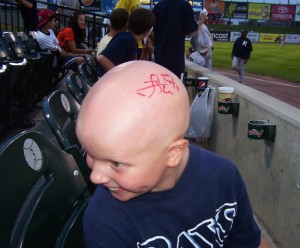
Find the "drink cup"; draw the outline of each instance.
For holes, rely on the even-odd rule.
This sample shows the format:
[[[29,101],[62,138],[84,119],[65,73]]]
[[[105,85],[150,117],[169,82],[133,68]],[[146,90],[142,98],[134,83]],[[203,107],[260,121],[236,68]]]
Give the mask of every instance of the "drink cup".
[[[200,93],[200,95],[204,92],[208,85],[208,82],[209,78],[207,77],[198,77],[197,81],[196,82],[196,88],[199,96]]]
[[[232,97],[234,90],[234,88],[230,87],[220,87],[218,88],[219,102],[228,102],[232,101]]]

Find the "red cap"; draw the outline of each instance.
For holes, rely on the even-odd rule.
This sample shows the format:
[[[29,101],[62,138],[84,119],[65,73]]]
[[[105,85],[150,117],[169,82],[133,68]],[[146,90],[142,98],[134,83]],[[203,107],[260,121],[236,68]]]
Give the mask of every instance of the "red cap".
[[[46,9],[39,11],[38,16],[38,23],[37,27],[39,27],[45,24],[50,18],[50,17],[55,16],[55,13],[49,9]]]

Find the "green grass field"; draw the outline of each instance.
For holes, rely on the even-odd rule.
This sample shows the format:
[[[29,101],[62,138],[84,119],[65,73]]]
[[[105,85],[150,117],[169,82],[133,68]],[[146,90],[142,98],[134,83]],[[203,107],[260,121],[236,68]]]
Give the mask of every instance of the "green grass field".
[[[279,48],[280,44],[276,43],[253,43],[253,51],[251,57],[246,66],[246,72],[258,74],[271,76],[288,80],[293,82],[300,83],[300,44],[285,44],[285,47],[282,49]],[[214,42],[213,59],[213,67],[218,68],[231,69],[231,53],[233,42]],[[188,40],[185,45],[186,50],[191,46]]]

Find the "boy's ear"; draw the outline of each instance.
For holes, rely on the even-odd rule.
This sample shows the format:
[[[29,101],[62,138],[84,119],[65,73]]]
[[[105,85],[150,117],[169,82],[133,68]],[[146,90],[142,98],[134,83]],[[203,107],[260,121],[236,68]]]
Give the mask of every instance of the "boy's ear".
[[[176,167],[179,164],[185,153],[189,143],[186,139],[181,139],[174,142],[170,145],[168,162],[168,166],[172,167]]]

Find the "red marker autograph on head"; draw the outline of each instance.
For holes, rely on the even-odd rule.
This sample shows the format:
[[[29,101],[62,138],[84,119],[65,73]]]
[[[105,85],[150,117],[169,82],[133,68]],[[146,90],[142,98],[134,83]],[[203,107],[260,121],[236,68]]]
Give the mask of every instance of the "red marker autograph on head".
[[[137,94],[142,95],[140,96],[152,97],[154,93],[172,94],[172,95],[177,92],[179,92],[179,87],[177,83],[176,83],[171,75],[167,74],[158,74],[160,75],[154,74],[150,74],[150,80],[142,83],[146,85],[146,86],[137,90]]]

